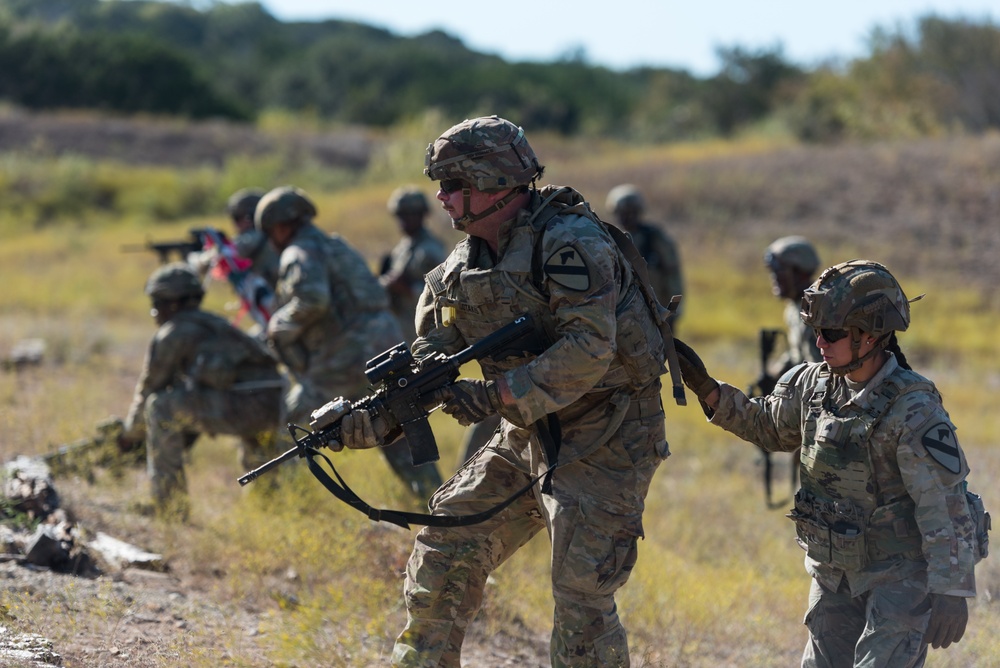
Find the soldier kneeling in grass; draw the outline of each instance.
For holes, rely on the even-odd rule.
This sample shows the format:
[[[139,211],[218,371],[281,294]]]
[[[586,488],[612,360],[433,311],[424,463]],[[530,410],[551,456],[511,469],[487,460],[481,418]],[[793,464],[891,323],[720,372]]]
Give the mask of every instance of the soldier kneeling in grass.
[[[205,292],[194,270],[182,262],[162,266],[151,275],[144,290],[153,303],[151,313],[159,327],[149,348],[119,444],[124,450],[146,439],[148,468],[156,510],[163,510],[176,502],[183,511],[186,506],[186,482],[184,470],[184,451],[201,434],[230,434],[240,437],[240,463],[244,468],[260,466],[276,454],[276,430],[283,418],[283,397],[286,383],[274,360],[263,345],[222,318],[199,308]]]

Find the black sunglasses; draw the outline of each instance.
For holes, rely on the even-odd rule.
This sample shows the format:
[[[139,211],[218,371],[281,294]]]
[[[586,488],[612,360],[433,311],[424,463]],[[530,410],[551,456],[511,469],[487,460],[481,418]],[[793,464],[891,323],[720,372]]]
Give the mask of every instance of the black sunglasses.
[[[447,179],[439,182],[439,186],[440,190],[447,194],[450,194],[463,188],[466,187],[465,182],[459,179]]]
[[[848,329],[822,328],[814,328],[814,331],[817,336],[820,336],[829,343],[834,343],[844,338],[848,335]]]

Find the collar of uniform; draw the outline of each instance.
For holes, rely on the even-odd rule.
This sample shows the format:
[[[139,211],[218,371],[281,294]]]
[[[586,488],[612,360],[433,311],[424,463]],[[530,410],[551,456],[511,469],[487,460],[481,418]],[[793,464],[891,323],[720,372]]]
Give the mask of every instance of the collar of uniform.
[[[862,384],[850,382],[845,375],[844,379],[852,395],[851,402],[862,409],[866,408],[870,402],[870,398],[873,392],[882,384],[885,379],[899,368],[898,362],[893,354],[889,352],[889,357],[874,376],[866,382]]]
[[[501,223],[498,229],[498,250],[497,255],[498,259],[503,256],[513,237],[514,231],[518,229],[526,223],[531,214],[531,208],[522,208],[511,218]],[[535,197],[533,195],[531,203],[535,204]]]
[[[469,267],[473,240],[471,237],[467,237],[457,243],[452,251],[445,260],[443,280],[446,284],[454,281],[460,272]]]

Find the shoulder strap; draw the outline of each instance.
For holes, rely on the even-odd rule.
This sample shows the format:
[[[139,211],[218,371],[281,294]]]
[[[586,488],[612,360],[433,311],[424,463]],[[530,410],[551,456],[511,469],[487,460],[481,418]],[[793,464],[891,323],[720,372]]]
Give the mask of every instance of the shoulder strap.
[[[345,482],[326,455],[313,448],[306,448],[306,452],[301,455],[307,459],[309,470],[331,494],[374,521],[385,521],[409,530],[411,524],[423,526],[444,527],[456,527],[473,525],[488,520],[513,503],[516,499],[529,490],[543,478],[549,479],[555,468],[555,464],[541,474],[532,478],[529,483],[503,501],[484,511],[474,514],[451,516],[375,508],[359,497]],[[332,471],[337,481],[330,477],[316,459],[323,458]]]

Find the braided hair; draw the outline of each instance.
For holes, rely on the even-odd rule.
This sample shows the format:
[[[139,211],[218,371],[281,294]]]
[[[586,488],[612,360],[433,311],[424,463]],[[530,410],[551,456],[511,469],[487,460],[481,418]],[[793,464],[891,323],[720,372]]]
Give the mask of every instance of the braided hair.
[[[906,370],[912,370],[912,368],[909,364],[899,346],[895,331],[891,331],[887,342],[884,347],[888,351],[894,354],[900,367]]]

